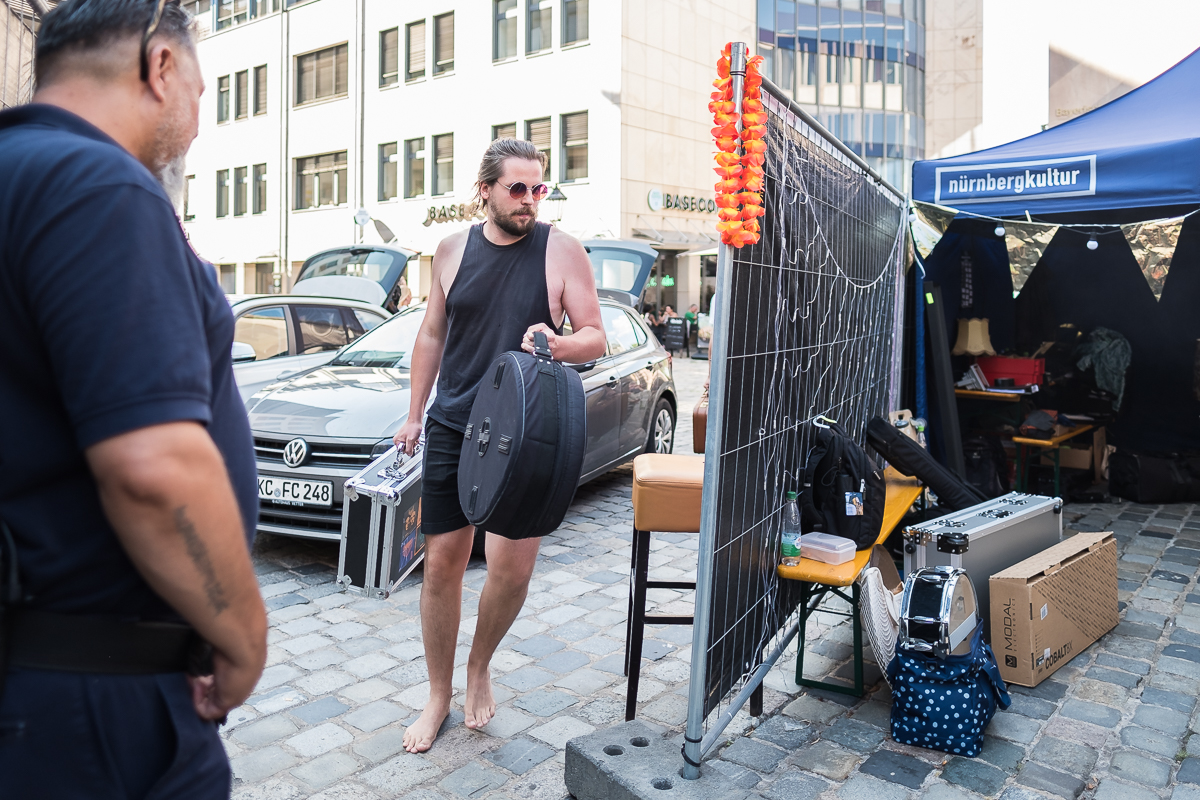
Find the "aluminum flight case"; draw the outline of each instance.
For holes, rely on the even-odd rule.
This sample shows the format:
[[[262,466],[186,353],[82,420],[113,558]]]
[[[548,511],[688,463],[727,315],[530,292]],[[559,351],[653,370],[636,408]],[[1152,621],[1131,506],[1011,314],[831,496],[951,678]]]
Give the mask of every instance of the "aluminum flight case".
[[[968,573],[974,586],[980,612],[985,624],[985,637],[990,638],[990,609],[989,584],[991,576],[1058,543],[1062,535],[1062,499],[1014,492],[904,530],[904,572],[908,575],[923,567],[940,565],[960,567]]]
[[[420,452],[410,457],[397,455],[397,448],[393,447],[345,483],[344,500],[337,582],[347,591],[370,598],[387,598],[421,561],[424,553],[424,539],[421,527],[422,458]]]

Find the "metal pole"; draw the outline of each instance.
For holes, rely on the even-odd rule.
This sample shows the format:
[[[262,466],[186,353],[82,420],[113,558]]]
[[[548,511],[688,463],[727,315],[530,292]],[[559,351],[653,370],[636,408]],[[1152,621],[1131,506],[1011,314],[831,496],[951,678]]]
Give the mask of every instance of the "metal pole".
[[[802,610],[799,619],[791,624],[775,648],[751,675],[743,688],[730,704],[729,708],[723,712],[704,736],[700,748],[701,755],[708,752],[718,741],[724,730],[757,688],[761,686],[767,675],[799,632],[804,617]]]
[[[699,778],[703,734],[708,640],[713,598],[713,566],[716,538],[718,488],[720,484],[720,458],[722,454],[729,323],[732,298],[732,247],[722,243],[718,249],[717,279],[718,287],[710,354],[710,401],[705,440],[710,443],[705,461],[695,600],[691,668],[688,702],[688,715],[685,733],[683,778],[691,780]],[[736,42],[731,45],[731,71],[734,107],[741,110],[747,55],[746,43]],[[742,126],[740,116],[736,127],[740,133]]]

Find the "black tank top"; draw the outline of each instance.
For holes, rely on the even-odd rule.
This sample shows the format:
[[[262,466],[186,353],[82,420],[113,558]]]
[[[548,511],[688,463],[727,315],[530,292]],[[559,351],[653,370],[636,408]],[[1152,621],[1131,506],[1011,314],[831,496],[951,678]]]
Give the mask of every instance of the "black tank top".
[[[522,337],[531,325],[543,323],[561,334],[561,327],[555,325],[549,307],[546,274],[546,254],[550,225],[536,222],[534,229],[519,241],[509,245],[495,245],[483,233],[483,223],[471,227],[459,269],[446,299],[448,330],[437,386],[437,397],[428,412],[430,417],[458,431],[465,431],[470,412],[479,384],[493,360],[504,351],[520,350]]]

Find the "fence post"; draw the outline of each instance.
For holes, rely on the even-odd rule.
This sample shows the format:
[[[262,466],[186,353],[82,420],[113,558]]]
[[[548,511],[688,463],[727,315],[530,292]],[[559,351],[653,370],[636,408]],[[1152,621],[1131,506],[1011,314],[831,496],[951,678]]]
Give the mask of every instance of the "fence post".
[[[706,431],[706,455],[699,541],[687,723],[685,733],[683,778],[693,780],[700,777],[707,673],[708,639],[713,597],[713,561],[716,539],[718,485],[723,442],[725,391],[732,288],[732,248],[723,242],[718,249],[717,279],[718,286],[710,353],[709,410]],[[742,130],[741,113],[748,46],[735,41],[731,48],[730,71],[735,106],[739,113],[737,129]]]

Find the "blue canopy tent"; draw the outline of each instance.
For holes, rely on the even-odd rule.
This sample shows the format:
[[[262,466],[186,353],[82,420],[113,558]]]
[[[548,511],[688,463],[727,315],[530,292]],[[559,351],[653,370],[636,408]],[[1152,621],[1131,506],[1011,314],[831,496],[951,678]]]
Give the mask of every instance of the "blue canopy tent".
[[[1150,288],[1118,224],[1181,216],[1200,209],[1200,54],[1199,49],[1163,74],[1116,100],[1064,124],[1017,141],[973,153],[913,164],[913,199],[954,209],[959,212],[924,263],[926,279],[939,283],[946,301],[944,311],[952,342],[957,318],[988,317],[996,348],[1028,354],[1040,343],[1054,338],[1059,325],[1070,324],[1086,335],[1099,326],[1117,331],[1129,340],[1133,351],[1118,419],[1110,428],[1110,441],[1122,449],[1143,453],[1200,452],[1200,306],[1200,213],[1189,216],[1183,225],[1159,299]],[[986,217],[1062,223],[1014,301],[1005,240],[993,232],[997,224]],[[938,408],[929,409],[936,433]]]
[[[1017,141],[968,154],[937,160],[916,162],[913,167],[913,199],[987,216],[1044,217],[1072,212],[1147,209],[1140,219],[1169,216],[1200,206],[1200,49],[1157,78],[1105,105],[1068,122]]]

